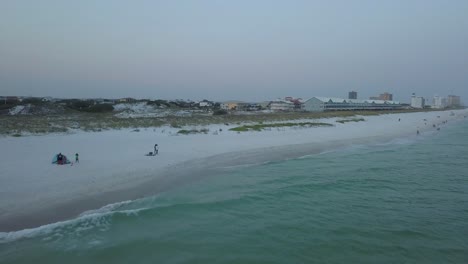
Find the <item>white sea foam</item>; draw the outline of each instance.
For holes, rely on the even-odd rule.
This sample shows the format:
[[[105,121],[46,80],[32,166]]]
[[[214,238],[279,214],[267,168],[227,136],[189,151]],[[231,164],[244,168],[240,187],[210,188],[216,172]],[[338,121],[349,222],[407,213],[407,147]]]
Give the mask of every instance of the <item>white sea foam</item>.
[[[45,241],[57,239],[70,234],[67,232],[73,232],[74,234],[78,234],[97,228],[101,231],[107,231],[111,225],[111,221],[110,217],[117,214],[121,214],[129,216],[138,216],[139,212],[151,209],[147,207],[133,209],[114,211],[108,209],[111,208],[118,208],[122,204],[117,202],[115,206],[114,204],[105,206],[106,209],[101,209],[95,210],[94,212],[88,211],[73,219],[58,222],[45,225],[39,227],[9,232],[0,232],[0,244],[5,243],[10,243],[19,240],[41,237]]]
[[[234,170],[239,169],[252,167],[257,166],[263,164],[265,164],[265,162],[260,162],[262,163],[250,163],[237,165],[227,166],[218,167],[215,169],[228,170]]]
[[[107,213],[113,211],[117,211],[115,210],[124,206],[130,204],[135,201],[130,200],[126,200],[128,201],[125,201],[114,203],[107,205],[104,206],[98,209],[92,210],[88,210],[80,214],[79,217],[83,217],[83,216],[99,214]]]

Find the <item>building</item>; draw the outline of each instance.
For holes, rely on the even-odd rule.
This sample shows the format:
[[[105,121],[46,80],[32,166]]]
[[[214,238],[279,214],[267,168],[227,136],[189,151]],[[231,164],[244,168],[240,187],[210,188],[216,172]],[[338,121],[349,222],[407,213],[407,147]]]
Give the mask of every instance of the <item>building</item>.
[[[270,104],[270,101],[264,101],[257,104],[259,105],[261,110],[265,109],[269,109],[268,108]]]
[[[2,96],[1,98],[0,96],[0,101],[4,104],[13,104],[22,102],[23,100],[22,98],[15,96]]]
[[[380,100],[389,101],[393,101],[393,95],[389,93],[385,92],[386,93],[381,94],[378,96],[373,96],[368,99],[372,100]]]
[[[243,110],[246,111],[258,111],[262,109],[261,105],[258,103],[247,103],[244,107],[243,105]]]
[[[117,100],[118,102],[123,103],[132,103],[137,101],[136,99],[132,98],[121,98]]]
[[[433,101],[432,108],[438,109],[442,109],[447,107],[447,102],[446,98],[445,98],[438,96],[434,96]]]
[[[224,110],[228,110],[245,111],[253,111],[253,109],[257,109],[258,107],[256,103],[251,103],[240,101],[228,101],[220,104],[220,108]]]
[[[401,109],[403,105],[398,102],[394,101],[372,100],[345,99],[341,98],[315,97],[314,97],[304,102],[303,110],[308,111],[316,112],[327,111],[338,111],[361,110],[388,110]]]
[[[393,101],[393,95],[389,93],[385,92],[385,93],[379,95],[380,100],[391,101]]]
[[[348,99],[357,99],[357,93],[358,92],[352,91],[348,93]]]
[[[214,105],[213,102],[207,101],[208,100],[204,100],[199,102],[198,103],[199,107],[205,108],[212,107]]]
[[[449,95],[447,99],[447,106],[451,108],[461,107],[461,103],[460,96],[450,95]]]
[[[302,108],[302,104],[303,104],[302,98],[285,97],[285,101],[288,101],[294,104],[294,109],[300,109]]]
[[[277,100],[275,101],[271,101],[269,105],[270,110],[275,111],[289,111],[294,110],[294,103],[293,103],[289,101],[281,100]]]
[[[229,102],[224,102],[220,104],[220,108],[224,110],[237,110],[238,108],[239,103],[242,103],[238,101],[227,101]]]
[[[425,99],[422,97],[416,96],[413,94],[411,98],[411,107],[414,108],[419,108],[421,109],[425,107]]]
[[[237,102],[237,106],[236,110],[241,111],[248,111],[251,106],[251,103],[245,102],[239,102],[238,104]]]

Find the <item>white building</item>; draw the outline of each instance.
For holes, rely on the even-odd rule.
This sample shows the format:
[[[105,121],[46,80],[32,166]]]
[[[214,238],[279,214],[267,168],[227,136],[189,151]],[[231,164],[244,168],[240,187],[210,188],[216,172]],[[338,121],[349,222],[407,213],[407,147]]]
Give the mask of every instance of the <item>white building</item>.
[[[202,102],[199,102],[199,107],[211,107],[213,106],[211,102],[204,101],[200,101]]]
[[[227,102],[223,102],[221,103],[220,104],[220,109],[225,110],[233,110],[237,104],[233,105],[235,104]]]
[[[291,101],[278,100],[276,101],[272,101],[269,106],[271,111],[289,111],[294,110],[294,103],[290,102]]]
[[[220,108],[224,110],[241,110],[241,106],[247,103],[240,101],[225,101],[227,102],[223,102],[220,104]]]
[[[461,96],[449,95],[447,101],[448,108],[449,107],[459,107],[461,106],[461,102],[460,97]]]
[[[313,97],[305,102],[303,105],[303,110],[307,111],[318,112],[329,110],[333,111],[346,110],[386,110],[399,109],[403,106],[399,102],[395,101],[373,100],[344,99],[342,98],[317,97]]]
[[[425,99],[422,97],[416,96],[414,94],[411,98],[411,107],[416,108],[422,108],[420,109],[424,108],[425,104]]]
[[[434,96],[433,101],[432,108],[438,109],[442,109],[447,107],[447,102],[446,98],[445,98],[438,96]]]

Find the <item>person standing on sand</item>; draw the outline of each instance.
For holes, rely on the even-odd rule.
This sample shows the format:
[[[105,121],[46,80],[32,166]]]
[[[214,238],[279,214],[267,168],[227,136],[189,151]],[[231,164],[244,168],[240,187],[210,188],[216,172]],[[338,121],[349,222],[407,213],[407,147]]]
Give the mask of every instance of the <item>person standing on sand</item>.
[[[158,153],[158,148],[159,150],[158,144],[155,144],[154,149],[154,155],[157,155]]]
[[[77,152],[75,155],[75,163],[79,163],[79,155]]]

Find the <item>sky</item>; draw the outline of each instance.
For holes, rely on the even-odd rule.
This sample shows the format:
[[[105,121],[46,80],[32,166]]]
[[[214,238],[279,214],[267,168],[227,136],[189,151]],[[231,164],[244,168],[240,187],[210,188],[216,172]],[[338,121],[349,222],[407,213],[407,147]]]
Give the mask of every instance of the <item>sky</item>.
[[[0,0],[0,95],[37,96],[50,96],[62,98],[116,98],[127,97],[156,99],[229,100],[260,101],[292,96],[306,99],[316,96],[339,97],[346,98],[349,91],[358,91],[358,98],[363,99],[386,92],[392,93],[396,101],[409,102],[412,93],[429,98],[435,96],[459,95],[468,104],[468,0],[302,0],[191,0],[136,0],[132,1],[110,0]]]

